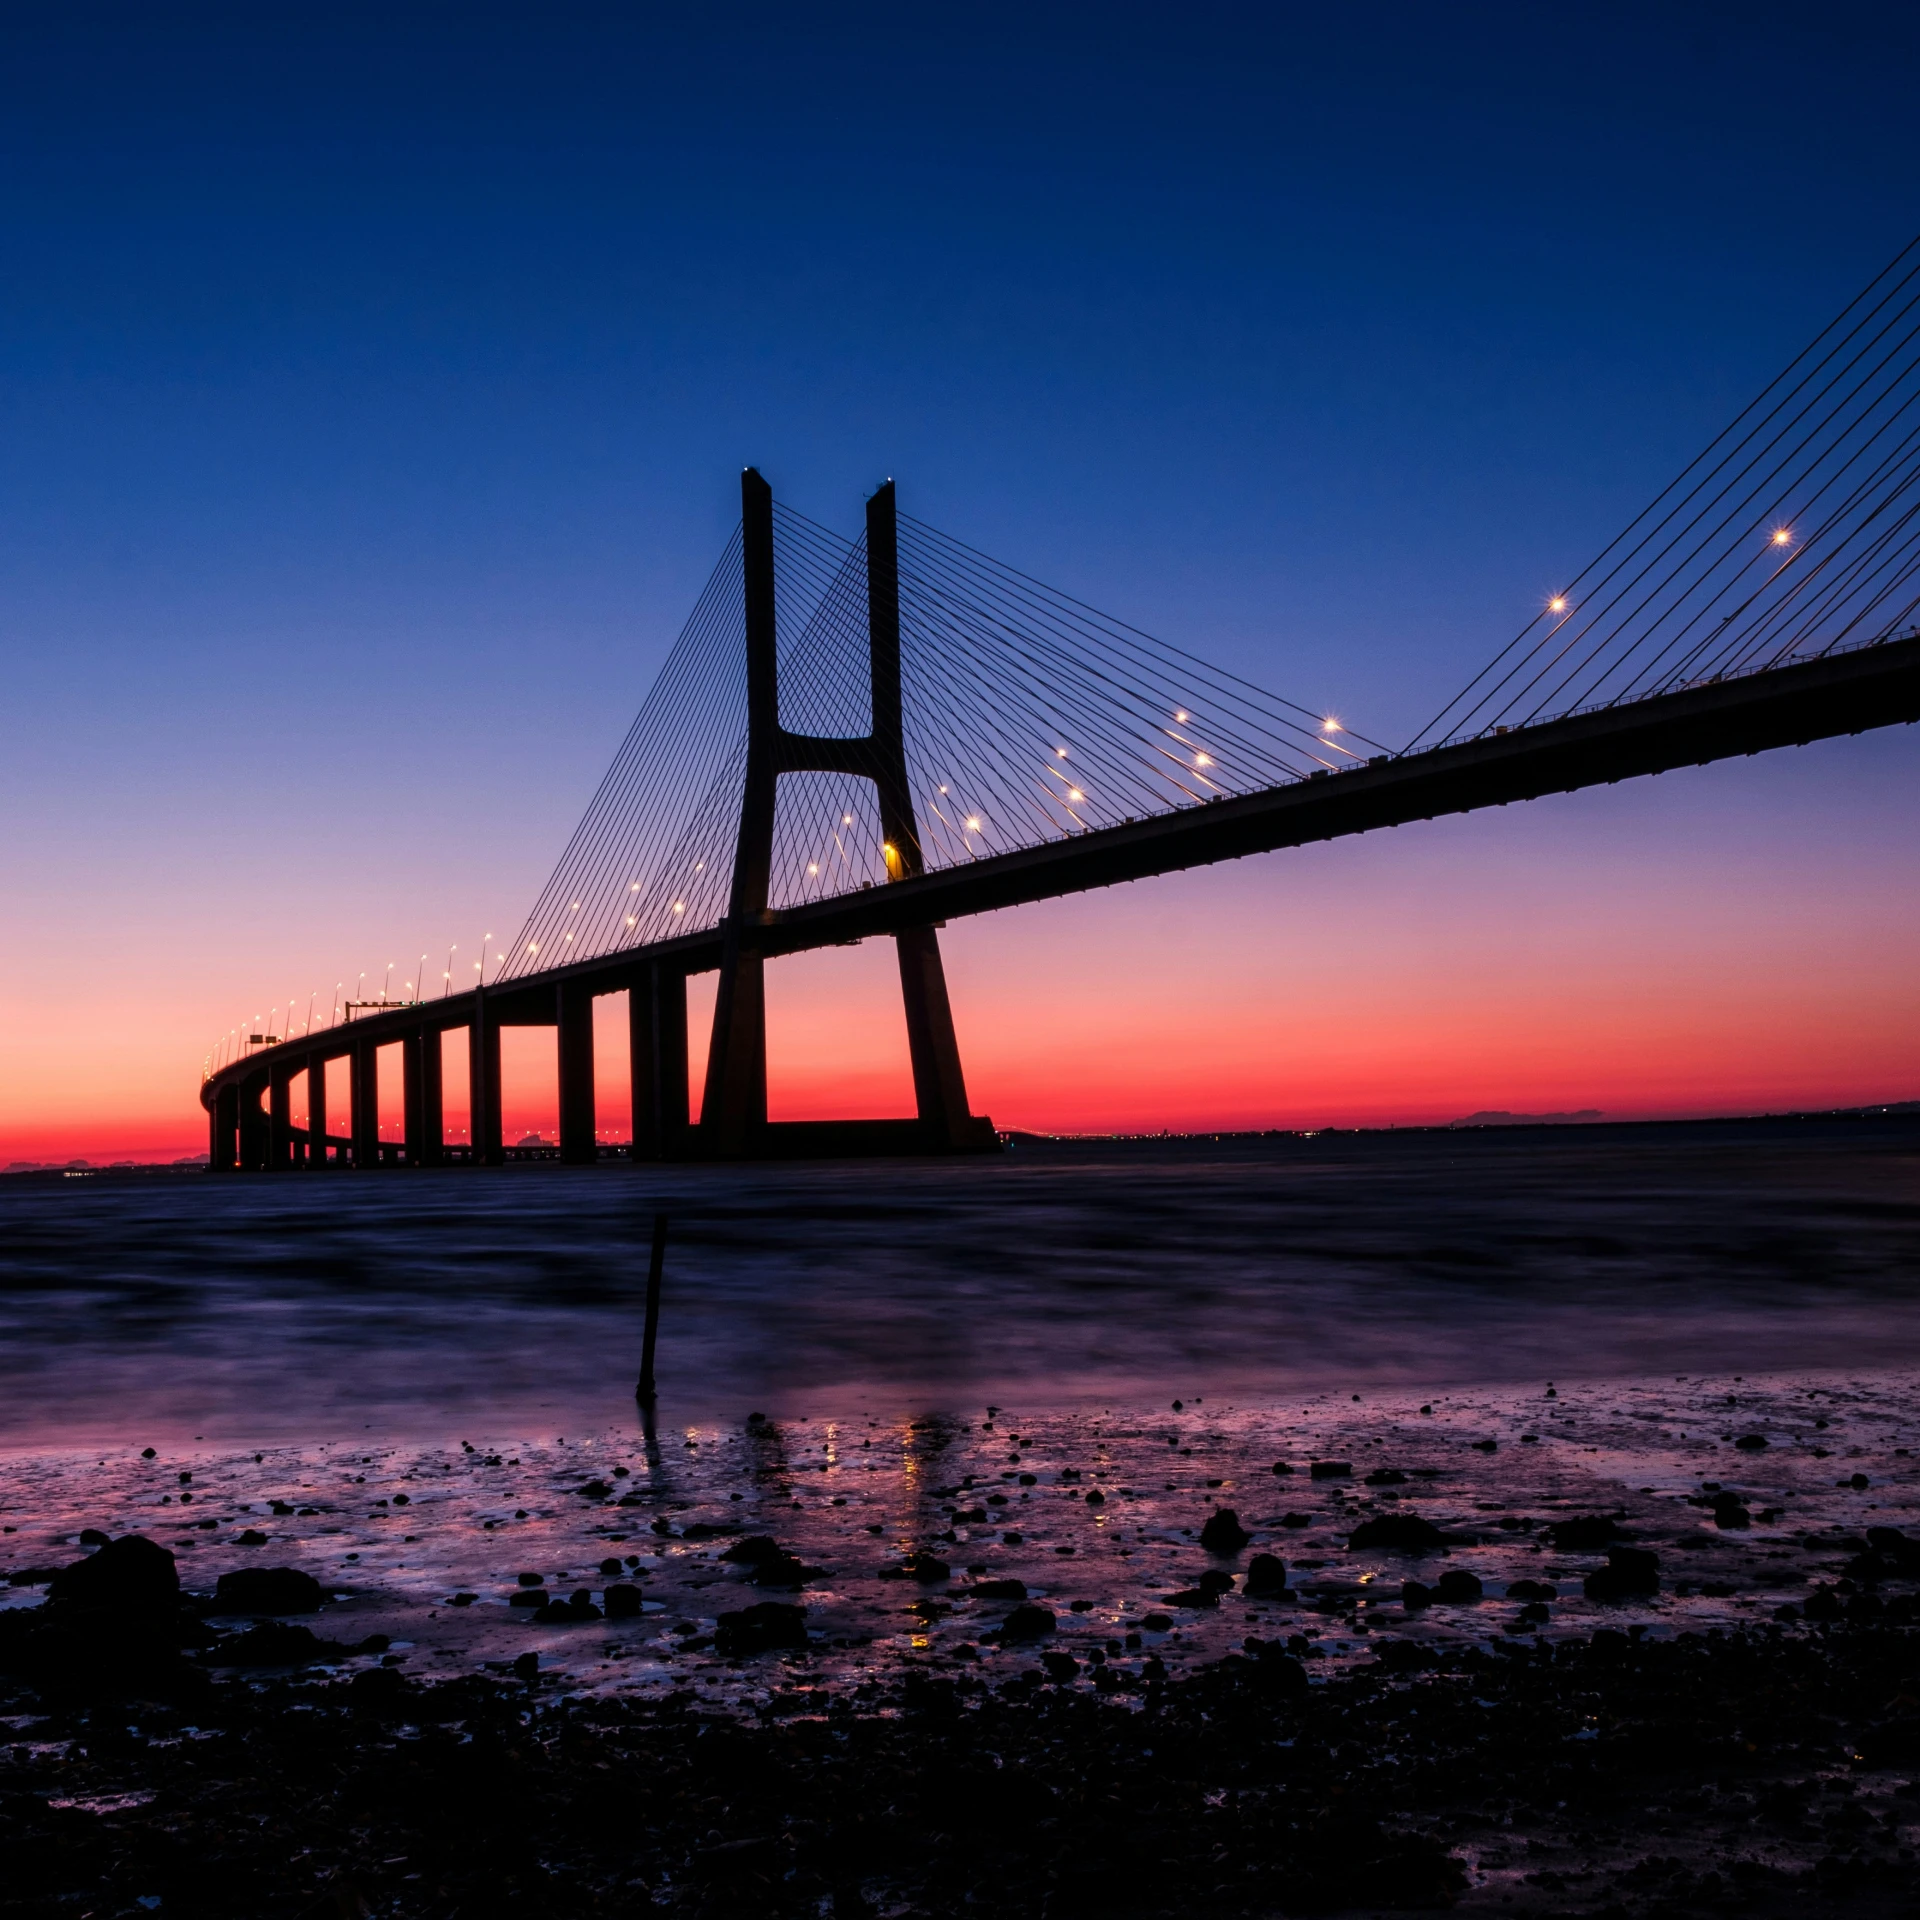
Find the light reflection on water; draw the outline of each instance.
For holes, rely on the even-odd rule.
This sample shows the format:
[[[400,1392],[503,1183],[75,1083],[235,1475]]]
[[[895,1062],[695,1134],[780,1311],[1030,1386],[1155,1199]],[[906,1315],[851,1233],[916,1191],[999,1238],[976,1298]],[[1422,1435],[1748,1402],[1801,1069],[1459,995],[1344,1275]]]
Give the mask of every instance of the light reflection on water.
[[[1279,1395],[1337,1382],[1356,1386],[1896,1364],[1920,1359],[1920,1119],[1876,1121],[1030,1147],[987,1161],[819,1166],[464,1170],[220,1179],[197,1176],[0,1180],[0,1340],[8,1357],[0,1429],[10,1446],[143,1435],[316,1439],[353,1433],[442,1435],[459,1422],[586,1426],[631,1408],[649,1224],[656,1206],[672,1217],[660,1369],[677,1418],[976,1405],[996,1396],[1065,1405],[1199,1392]]]

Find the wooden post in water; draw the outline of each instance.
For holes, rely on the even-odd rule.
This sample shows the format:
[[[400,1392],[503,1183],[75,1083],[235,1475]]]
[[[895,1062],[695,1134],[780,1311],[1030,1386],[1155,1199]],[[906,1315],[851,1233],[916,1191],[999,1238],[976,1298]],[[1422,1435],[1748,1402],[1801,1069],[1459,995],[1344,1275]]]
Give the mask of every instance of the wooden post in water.
[[[636,1389],[636,1398],[643,1403],[651,1404],[655,1397],[655,1359],[663,1266],[667,1232],[667,1214],[658,1211],[654,1217],[646,1298],[641,1369]]]

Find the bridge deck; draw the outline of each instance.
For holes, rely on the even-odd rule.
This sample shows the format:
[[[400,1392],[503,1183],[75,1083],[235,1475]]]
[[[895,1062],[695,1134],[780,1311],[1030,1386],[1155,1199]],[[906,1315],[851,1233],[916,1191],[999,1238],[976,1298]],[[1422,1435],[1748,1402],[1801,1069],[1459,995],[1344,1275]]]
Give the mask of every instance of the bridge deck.
[[[800,952],[1244,856],[1920,720],[1920,638],[1908,638],[1374,762],[1345,771],[1065,838],[764,916],[754,941],[768,955]],[[720,965],[723,935],[715,929],[522,977],[485,990],[490,1015],[505,1025],[551,1021],[559,986],[617,992],[655,960],[695,973]],[[469,1024],[476,996],[470,992],[369,1017],[289,1043],[302,1054],[338,1056],[356,1043]],[[212,1075],[202,1090],[209,1107],[221,1085],[260,1075],[268,1049]]]

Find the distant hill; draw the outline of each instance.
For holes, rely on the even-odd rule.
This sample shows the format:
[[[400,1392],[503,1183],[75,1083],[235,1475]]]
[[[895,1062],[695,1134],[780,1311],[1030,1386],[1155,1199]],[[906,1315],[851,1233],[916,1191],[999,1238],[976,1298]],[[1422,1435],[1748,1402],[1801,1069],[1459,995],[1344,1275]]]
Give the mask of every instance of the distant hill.
[[[1500,1110],[1483,1110],[1448,1123],[1451,1127],[1507,1126],[1512,1125],[1553,1125],[1586,1123],[1603,1119],[1602,1109],[1582,1109],[1568,1112],[1523,1113]]]

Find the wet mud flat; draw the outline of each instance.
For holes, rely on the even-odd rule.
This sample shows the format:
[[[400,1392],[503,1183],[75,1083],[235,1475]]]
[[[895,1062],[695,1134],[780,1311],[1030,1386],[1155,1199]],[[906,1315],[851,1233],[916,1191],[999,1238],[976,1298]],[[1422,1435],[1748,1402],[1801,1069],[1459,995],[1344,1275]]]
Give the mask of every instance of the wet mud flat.
[[[9,1455],[3,1464],[0,1791],[0,1913],[1190,1913],[1372,1912],[1443,1905],[1521,1913],[1914,1912],[1920,1812],[1920,1479],[1912,1465],[1920,1382],[1887,1373],[1559,1384],[1402,1399],[1325,1394],[1288,1402],[769,1420],[385,1446]]]

